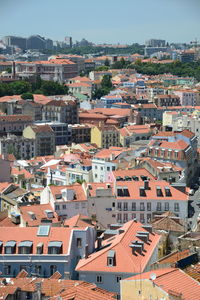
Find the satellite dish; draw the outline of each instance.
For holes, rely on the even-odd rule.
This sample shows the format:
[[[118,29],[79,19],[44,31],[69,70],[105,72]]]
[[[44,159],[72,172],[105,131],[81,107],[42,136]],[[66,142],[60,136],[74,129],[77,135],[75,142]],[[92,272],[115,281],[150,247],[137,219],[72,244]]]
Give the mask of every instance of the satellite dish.
[[[150,278],[153,282],[156,278],[156,274],[155,273],[152,273],[150,274]]]

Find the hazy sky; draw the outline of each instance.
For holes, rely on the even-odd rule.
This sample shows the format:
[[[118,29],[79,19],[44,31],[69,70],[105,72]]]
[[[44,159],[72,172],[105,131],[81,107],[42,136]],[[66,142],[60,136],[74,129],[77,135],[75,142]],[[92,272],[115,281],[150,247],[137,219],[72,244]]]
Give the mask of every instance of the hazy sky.
[[[196,38],[200,41],[200,0],[98,0],[80,0],[74,1],[70,0],[0,0],[0,38],[6,35],[17,35],[28,36],[32,34],[38,34],[57,40],[63,40],[65,36],[72,36],[74,41],[84,38],[97,43],[107,42],[108,43],[130,43],[137,42],[142,43],[149,38],[163,38],[170,42],[190,42]]]

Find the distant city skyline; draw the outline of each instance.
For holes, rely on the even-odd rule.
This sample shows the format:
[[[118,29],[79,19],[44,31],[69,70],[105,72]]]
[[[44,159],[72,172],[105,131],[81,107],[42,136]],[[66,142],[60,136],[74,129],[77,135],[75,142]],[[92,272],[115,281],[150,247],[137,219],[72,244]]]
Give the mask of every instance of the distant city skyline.
[[[112,0],[107,1],[103,0],[97,4],[90,0],[81,1],[80,3],[74,2],[68,3],[64,0],[55,1],[51,0],[34,1],[20,0],[16,3],[16,0],[1,0],[0,5],[0,38],[6,35],[26,36],[37,34],[56,40],[64,40],[65,36],[72,36],[74,42],[83,38],[95,43],[111,43],[115,44],[119,43],[126,44],[137,43],[144,44],[146,40],[151,38],[160,39],[164,39],[170,43],[175,42],[189,43],[196,38],[200,41],[199,27],[200,29],[200,1],[196,0],[187,1],[185,0],[156,0],[152,1],[144,0],[141,2],[134,0],[125,0],[122,4]]]

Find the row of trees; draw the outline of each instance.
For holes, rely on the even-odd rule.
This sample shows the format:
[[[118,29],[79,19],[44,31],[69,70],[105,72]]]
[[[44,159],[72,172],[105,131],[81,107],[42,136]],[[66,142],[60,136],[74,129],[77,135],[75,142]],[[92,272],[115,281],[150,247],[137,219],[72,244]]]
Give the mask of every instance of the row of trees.
[[[68,93],[68,87],[62,84],[57,83],[59,82],[48,81],[40,80],[42,79],[38,76],[34,82],[22,81],[18,81],[10,83],[0,83],[0,96],[4,96],[27,94],[26,99],[28,94],[29,95],[30,99],[32,94],[43,94],[48,96],[51,95],[63,95]]]

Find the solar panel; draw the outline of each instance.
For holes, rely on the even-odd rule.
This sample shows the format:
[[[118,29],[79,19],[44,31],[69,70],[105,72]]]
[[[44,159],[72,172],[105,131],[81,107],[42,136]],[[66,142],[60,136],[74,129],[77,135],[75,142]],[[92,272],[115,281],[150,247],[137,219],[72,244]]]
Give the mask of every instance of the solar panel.
[[[48,236],[49,235],[50,227],[51,226],[39,226],[37,233],[37,236]]]

